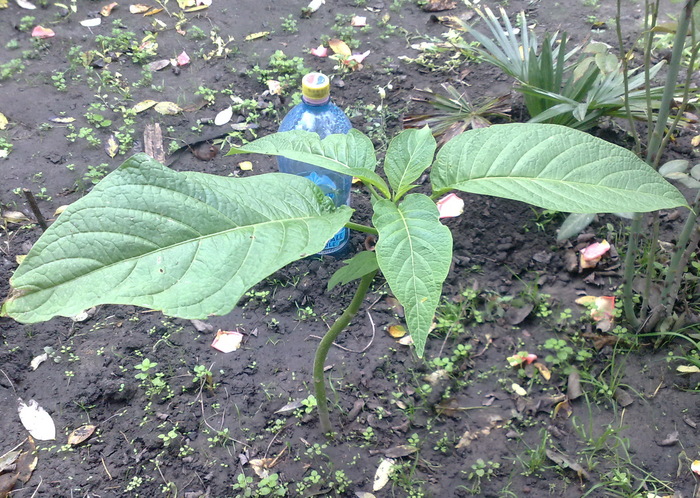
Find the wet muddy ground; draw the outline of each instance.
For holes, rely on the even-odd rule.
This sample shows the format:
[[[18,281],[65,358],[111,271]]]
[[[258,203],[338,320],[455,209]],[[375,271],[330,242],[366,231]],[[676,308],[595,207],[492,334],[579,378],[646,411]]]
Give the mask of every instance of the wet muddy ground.
[[[676,373],[677,356],[689,353],[683,341],[654,347],[653,339],[636,338],[617,328],[621,342],[599,332],[574,300],[581,294],[610,295],[620,282],[619,259],[609,258],[595,272],[571,272],[568,260],[579,242],[556,243],[556,229],[564,217],[505,200],[467,195],[465,215],[446,221],[455,239],[454,257],[434,331],[422,360],[386,332],[402,322],[402,313],[383,281],[377,280],[360,312],[328,355],[335,441],[321,435],[311,401],[311,362],[318,340],[353,297],[354,283],[326,291],[325,282],[342,263],[331,258],[303,260],[287,267],[251,290],[231,314],[199,323],[127,306],[101,306],[79,321],[63,318],[28,326],[0,317],[0,455],[28,438],[17,414],[17,399],[34,400],[52,416],[57,428],[56,441],[35,441],[38,459],[30,479],[16,481],[11,496],[185,496],[369,496],[380,461],[391,457],[395,466],[389,481],[375,497],[526,496],[696,496],[696,480],[689,463],[698,458],[696,379]],[[434,57],[411,46],[443,40],[447,28],[437,16],[472,17],[472,9],[461,3],[444,12],[427,12],[413,1],[329,1],[308,17],[300,15],[307,2],[262,0],[215,1],[207,8],[186,14],[174,0],[147,5],[162,11],[132,14],[124,3],[101,15],[105,2],[80,0],[63,7],[48,1],[28,11],[13,0],[0,13],[0,111],[9,121],[0,131],[0,203],[5,211],[21,211],[34,220],[21,189],[31,189],[49,223],[58,207],[74,201],[133,153],[143,151],[146,126],[160,124],[167,164],[176,169],[242,177],[276,170],[271,157],[251,156],[252,170],[241,170],[239,156],[225,156],[227,134],[236,131],[233,142],[270,134],[293,103],[300,74],[313,69],[334,75],[333,98],[381,151],[407,115],[425,109],[411,99],[416,89],[451,84],[473,97],[510,94],[512,82],[497,70],[447,51]],[[590,37],[613,43],[613,2],[565,1],[500,2],[512,17],[523,8],[543,31],[565,30],[579,43]],[[7,295],[10,275],[42,231],[36,223],[6,223],[0,234],[0,295]],[[358,53],[370,52],[359,71],[347,71],[336,61],[311,55],[309,50],[340,36]],[[602,217],[589,228],[586,241],[607,239],[622,252],[624,227],[616,218]],[[243,348],[227,355],[211,348],[217,329],[243,332]],[[634,40],[644,14],[639,3],[625,2],[625,39]],[[506,359],[521,350],[536,354],[552,376],[548,379],[534,366],[512,368]],[[145,100],[175,103],[179,112],[132,111]],[[96,432],[80,445],[68,445],[68,434],[89,423]],[[191,62],[158,70],[148,64],[177,58],[184,51]],[[215,126],[214,117],[231,104],[235,109],[231,123]],[[593,131],[624,144],[624,136],[613,126]],[[53,38],[31,38],[36,24],[55,31]],[[513,93],[513,120],[523,119],[522,105]],[[366,200],[358,189],[353,198],[361,218]],[[367,29],[349,26],[354,15],[367,17]],[[280,81],[283,94],[270,93],[267,80]],[[31,360],[47,351],[49,359],[33,370]],[[7,469],[0,477],[0,495],[8,478],[17,472]],[[86,27],[80,21],[100,18],[100,26]],[[365,243],[361,234],[352,235],[354,248]],[[582,396],[571,395],[578,374]],[[676,154],[690,152],[679,143]],[[423,55],[424,64],[409,62]]]

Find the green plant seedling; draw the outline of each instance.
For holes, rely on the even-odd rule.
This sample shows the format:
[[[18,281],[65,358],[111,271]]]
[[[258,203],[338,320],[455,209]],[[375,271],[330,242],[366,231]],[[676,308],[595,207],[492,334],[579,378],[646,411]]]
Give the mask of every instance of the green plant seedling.
[[[422,356],[452,257],[451,231],[441,223],[436,200],[453,190],[508,198],[563,212],[643,212],[687,205],[682,194],[631,152],[567,127],[541,124],[511,124],[467,131],[446,143],[435,156],[436,144],[429,127],[403,131],[390,142],[383,165],[386,180],[376,172],[377,159],[371,140],[357,130],[320,139],[316,134],[300,131],[275,133],[230,152],[281,155],[359,178],[370,192],[374,212],[371,227],[350,222],[352,208],[336,205],[307,178],[276,173],[240,178],[170,170],[144,154],[136,155],[102,180],[90,193],[67,208],[57,221],[42,235],[10,280],[12,289],[0,313],[23,322],[39,322],[57,315],[72,316],[84,309],[104,303],[129,304],[158,309],[169,315],[193,319],[228,313],[251,287],[289,263],[319,252],[342,226],[378,235],[376,250],[345,274],[361,281],[351,302],[319,344],[314,364],[314,388],[323,432],[331,432],[323,369],[330,345],[358,311],[376,274],[380,271],[405,311],[406,321],[418,355]],[[429,167],[433,194],[415,193],[416,182]]]

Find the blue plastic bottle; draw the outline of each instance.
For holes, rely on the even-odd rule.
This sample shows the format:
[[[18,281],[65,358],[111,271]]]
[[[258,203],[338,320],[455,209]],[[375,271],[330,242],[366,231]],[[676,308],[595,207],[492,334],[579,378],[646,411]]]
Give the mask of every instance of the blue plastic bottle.
[[[308,73],[302,80],[302,102],[293,108],[282,121],[279,128],[279,132],[294,130],[303,130],[317,133],[322,139],[331,134],[348,133],[352,126],[348,118],[342,110],[330,101],[330,82],[328,77],[320,73]],[[349,205],[352,180],[352,176],[336,173],[320,167],[278,156],[278,164],[280,172],[304,176],[312,180],[327,196],[333,200],[336,206]],[[327,243],[324,249],[320,254],[334,254],[343,250],[349,241],[349,230],[344,227]]]

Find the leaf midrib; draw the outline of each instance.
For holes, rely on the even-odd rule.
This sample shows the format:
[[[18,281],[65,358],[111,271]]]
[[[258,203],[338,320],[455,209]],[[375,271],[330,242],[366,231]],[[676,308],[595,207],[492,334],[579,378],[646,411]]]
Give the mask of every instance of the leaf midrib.
[[[235,227],[171,244],[139,255],[113,262],[90,271],[50,287],[40,287],[30,284],[17,284],[13,281],[13,287],[18,290],[29,290],[24,296],[38,292],[54,289],[69,283],[75,281],[88,277],[94,273],[104,271],[114,266],[131,262],[154,255],[160,252],[173,249],[186,244],[195,243],[200,244],[206,239],[233,233],[238,230],[251,229],[255,230],[258,227],[262,227],[269,225],[294,221],[299,221],[304,222],[309,230],[307,220],[318,219],[317,217],[310,216],[298,218],[288,218],[281,220],[271,220],[253,225],[244,225]],[[61,261],[69,258],[60,258],[48,262],[44,262],[42,266],[46,264]],[[19,277],[24,277],[30,275],[39,268],[34,268],[30,271]],[[194,261],[194,257],[188,264],[188,268],[182,274],[186,274]],[[113,232],[105,232],[96,231],[83,233],[115,233]],[[38,290],[32,291],[28,289],[30,285]]]

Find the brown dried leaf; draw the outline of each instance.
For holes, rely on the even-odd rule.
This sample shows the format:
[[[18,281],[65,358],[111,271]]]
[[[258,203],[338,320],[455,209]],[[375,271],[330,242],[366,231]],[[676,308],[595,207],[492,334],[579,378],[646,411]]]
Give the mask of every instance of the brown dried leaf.
[[[578,371],[574,370],[568,375],[567,390],[567,398],[570,400],[574,400],[582,396],[583,392],[581,388],[580,379],[580,375]]]
[[[451,398],[440,400],[442,401],[435,406],[436,413],[439,415],[445,415],[450,417],[454,417],[459,414],[460,408],[459,403],[456,398],[452,397]]]
[[[621,388],[617,388],[614,394],[614,398],[621,407],[626,407],[633,403],[633,399],[629,393]]]
[[[90,437],[96,430],[96,426],[88,424],[89,425],[84,425],[77,428],[72,431],[68,438],[68,444],[74,446],[78,445],[82,443]]]
[[[559,452],[550,449],[546,449],[546,453],[547,457],[555,463],[564,468],[569,468],[577,473],[579,477],[586,478],[584,479],[590,480],[590,476],[586,470],[582,466],[565,455]]]
[[[170,66],[171,66],[171,61],[168,59],[163,59],[155,61],[154,61],[148,64],[148,69],[154,72],[159,71]],[[145,101],[148,102],[152,102],[149,100]],[[153,100],[154,104],[152,105],[155,105],[155,103]]]
[[[399,445],[392,448],[390,448],[384,451],[384,455],[389,458],[398,458],[407,456],[412,454],[418,451],[416,447],[409,445]]]
[[[106,5],[100,10],[100,14],[105,17],[109,16],[114,8],[119,5],[118,4],[117,2],[113,2],[107,5]]]
[[[146,154],[163,164],[165,163],[165,156],[162,133],[159,123],[155,123],[151,124],[147,124],[144,130],[144,150]]]

